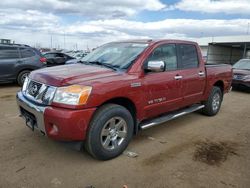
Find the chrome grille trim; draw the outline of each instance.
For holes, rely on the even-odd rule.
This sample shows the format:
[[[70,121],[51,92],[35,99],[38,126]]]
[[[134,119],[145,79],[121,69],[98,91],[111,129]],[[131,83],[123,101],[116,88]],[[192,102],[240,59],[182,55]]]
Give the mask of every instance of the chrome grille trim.
[[[32,80],[28,78],[28,80],[26,88],[23,88],[22,91],[24,96],[30,100],[40,104],[46,105],[50,105],[53,99],[56,89],[56,87],[48,85]],[[46,99],[45,97],[49,89],[50,93],[51,92],[50,96]]]
[[[243,80],[245,75],[237,74],[236,73],[233,77],[234,79],[239,80]]]
[[[31,96],[36,97],[39,93],[40,90],[43,85],[43,84],[38,83],[34,81],[30,80],[29,85],[28,83],[27,93]]]

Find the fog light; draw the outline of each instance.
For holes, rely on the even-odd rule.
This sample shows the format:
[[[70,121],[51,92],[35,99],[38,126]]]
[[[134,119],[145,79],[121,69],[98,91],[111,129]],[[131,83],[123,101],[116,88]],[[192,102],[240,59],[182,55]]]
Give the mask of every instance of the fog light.
[[[58,133],[58,127],[54,124],[52,124],[51,127],[50,134],[53,135],[57,135]]]

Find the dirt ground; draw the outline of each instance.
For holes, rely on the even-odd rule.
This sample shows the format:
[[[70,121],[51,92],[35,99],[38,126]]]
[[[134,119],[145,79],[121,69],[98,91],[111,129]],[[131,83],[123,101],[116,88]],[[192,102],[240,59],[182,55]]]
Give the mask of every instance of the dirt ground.
[[[85,151],[80,152],[33,132],[25,126],[24,122],[18,115],[15,99],[15,94],[19,87],[11,85],[0,86],[0,187],[55,187],[104,188],[108,187],[113,188],[121,188],[126,184],[128,188],[143,187],[141,188],[185,187],[236,187],[245,188],[250,187],[250,94],[248,93],[234,91],[226,95],[220,113],[214,117],[207,117],[197,113],[193,113],[188,115],[153,128],[143,131],[137,136],[134,137],[127,150],[135,152],[139,155],[135,158],[128,157],[124,154],[117,158],[109,161],[98,161],[90,157]],[[230,146],[231,155],[224,157],[220,164],[213,160],[211,164],[203,162],[205,160],[197,160],[197,142],[200,148],[202,146],[198,143],[223,143],[221,147],[213,147],[213,149],[225,148],[226,145],[233,143],[233,148]],[[207,144],[205,149],[209,148]]]

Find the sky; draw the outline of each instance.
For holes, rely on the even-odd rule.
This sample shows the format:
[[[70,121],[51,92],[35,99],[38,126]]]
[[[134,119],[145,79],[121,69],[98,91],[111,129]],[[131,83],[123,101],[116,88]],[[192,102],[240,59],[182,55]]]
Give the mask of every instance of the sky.
[[[143,39],[147,38],[154,39],[166,38],[177,39],[186,39],[191,40],[196,38],[235,35],[245,35],[249,33],[250,15],[250,4],[249,0],[151,0],[35,0],[17,0],[13,1],[9,0],[0,0],[0,38],[6,38],[11,39],[17,43],[27,44],[38,47],[47,47],[71,49],[80,49],[93,48],[108,42],[120,40],[133,39]]]

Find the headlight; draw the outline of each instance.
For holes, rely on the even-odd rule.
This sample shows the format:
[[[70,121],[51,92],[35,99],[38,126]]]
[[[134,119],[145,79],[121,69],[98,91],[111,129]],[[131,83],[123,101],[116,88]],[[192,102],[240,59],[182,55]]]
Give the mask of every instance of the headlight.
[[[56,90],[56,88],[51,86],[47,86],[46,92],[43,93],[42,102],[45,103],[51,103],[52,100]]]
[[[65,104],[74,105],[81,105],[86,104],[92,89],[92,87],[88,86],[73,85],[71,86],[65,87],[61,87],[57,88],[53,101],[53,102]]]
[[[26,77],[22,87],[22,90],[23,92],[26,91],[28,85],[28,81],[29,81],[28,77]]]
[[[244,75],[244,79],[250,79],[250,75],[246,75],[245,77]]]

